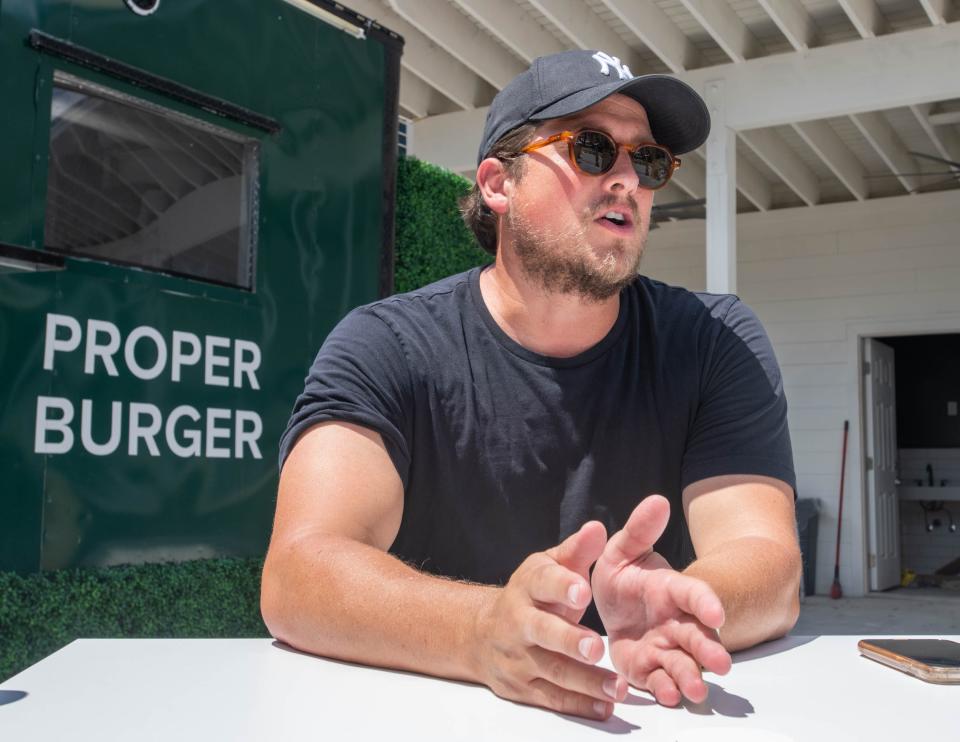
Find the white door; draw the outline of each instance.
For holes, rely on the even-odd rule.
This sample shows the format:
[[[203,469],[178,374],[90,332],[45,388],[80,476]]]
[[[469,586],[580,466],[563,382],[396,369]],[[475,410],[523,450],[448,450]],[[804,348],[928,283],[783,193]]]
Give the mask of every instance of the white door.
[[[865,388],[867,481],[867,497],[869,521],[870,590],[884,590],[900,583],[899,505],[896,484],[897,451],[895,409],[895,373],[893,348],[869,337],[865,340],[864,357],[866,363]]]

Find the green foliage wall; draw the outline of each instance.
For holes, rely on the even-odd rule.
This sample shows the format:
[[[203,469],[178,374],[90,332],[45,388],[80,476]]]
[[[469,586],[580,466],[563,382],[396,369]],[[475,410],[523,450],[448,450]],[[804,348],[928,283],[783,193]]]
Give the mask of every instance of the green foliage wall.
[[[258,609],[262,559],[214,559],[174,564],[124,566],[96,569],[55,571],[25,576],[0,572],[0,682],[78,638],[235,637],[268,637]]]
[[[412,158],[401,158],[399,162],[397,194],[395,288],[398,293],[409,291],[445,277],[491,261],[492,257],[478,246],[472,234],[461,221],[457,206],[458,199],[468,192],[471,185],[466,179],[435,166]]]
[[[268,637],[259,609],[259,590],[262,559],[215,559],[175,564],[146,565],[62,571],[25,576],[0,572],[0,682],[78,638],[161,637]],[[471,185],[460,176],[414,159],[400,159],[397,192],[395,289],[399,292],[408,291],[491,260],[490,256],[478,247],[458,215],[457,200]]]

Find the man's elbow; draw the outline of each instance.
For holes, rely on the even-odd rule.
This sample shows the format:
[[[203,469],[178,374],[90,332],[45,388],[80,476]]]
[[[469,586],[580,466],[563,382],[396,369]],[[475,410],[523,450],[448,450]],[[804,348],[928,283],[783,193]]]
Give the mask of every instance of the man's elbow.
[[[798,621],[800,612],[800,587],[802,576],[802,561],[799,547],[792,548],[786,560],[787,568],[787,575],[784,581],[784,591],[781,603],[782,609],[782,619],[775,637],[784,636],[792,630]]]

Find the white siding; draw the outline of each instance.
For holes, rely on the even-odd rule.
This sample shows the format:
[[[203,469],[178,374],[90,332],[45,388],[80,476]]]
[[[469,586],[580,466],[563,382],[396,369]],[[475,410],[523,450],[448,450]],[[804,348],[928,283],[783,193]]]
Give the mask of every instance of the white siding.
[[[845,594],[856,595],[866,591],[866,544],[858,365],[859,337],[960,331],[960,194],[947,192],[738,215],[738,294],[756,311],[768,331],[782,369],[790,409],[789,418],[797,468],[799,496],[821,498],[817,562],[817,593],[828,591],[833,578],[843,421],[851,421],[841,546],[841,581]],[[651,233],[642,271],[665,282],[702,290],[705,284],[704,222],[668,223]]]

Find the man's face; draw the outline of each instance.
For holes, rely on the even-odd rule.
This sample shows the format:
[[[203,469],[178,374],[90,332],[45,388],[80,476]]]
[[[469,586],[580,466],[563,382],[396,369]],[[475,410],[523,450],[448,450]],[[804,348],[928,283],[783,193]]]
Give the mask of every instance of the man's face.
[[[567,142],[559,142],[526,154],[523,173],[515,188],[505,220],[522,268],[548,292],[574,294],[590,301],[601,301],[618,293],[637,273],[648,231],[653,192],[641,189],[627,153],[620,149],[613,169],[600,175],[583,174],[570,160]],[[653,141],[644,108],[631,98],[616,94],[571,117],[544,122],[537,130],[537,140],[566,130],[575,131],[586,128],[605,132],[619,144],[634,144]],[[603,217],[611,211],[619,213],[626,221],[621,225]]]

